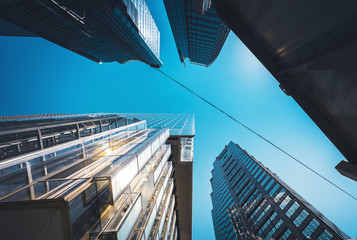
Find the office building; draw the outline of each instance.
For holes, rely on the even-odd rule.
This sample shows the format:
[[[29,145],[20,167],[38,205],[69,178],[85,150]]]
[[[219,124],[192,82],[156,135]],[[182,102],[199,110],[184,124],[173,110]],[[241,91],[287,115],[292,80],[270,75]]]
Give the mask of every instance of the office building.
[[[343,0],[337,2],[333,0],[302,1],[294,2],[293,7],[290,1],[267,0],[254,1],[232,0],[213,0],[218,14],[222,19],[278,81],[282,90],[294,99],[331,141],[335,145],[348,161],[343,161],[335,167],[344,176],[357,180],[357,71],[355,67],[357,63],[357,35],[355,28],[357,21],[357,2],[352,0]]]
[[[229,29],[218,16],[214,7],[210,0],[164,0],[166,10],[177,48],[179,56],[181,62],[185,62],[185,58],[189,58],[190,62],[208,67],[208,66],[212,64],[218,56],[229,33]]]
[[[170,136],[170,129],[165,127],[147,128],[146,121],[123,116],[119,114],[46,114],[42,115],[33,115],[0,117],[0,212],[2,239],[26,239],[30,237],[36,239],[184,239],[182,233],[190,233],[192,227],[178,222],[192,217],[192,201],[182,209],[177,205],[177,201],[185,201],[184,196],[178,197],[180,189],[188,188],[192,192],[192,159],[181,164],[190,164],[191,172],[181,172],[184,168],[180,167],[180,160],[174,159],[181,157],[178,145],[171,147],[170,142],[174,142],[174,137]],[[191,181],[174,182],[185,174]],[[191,184],[190,186],[182,186],[182,184]]]
[[[5,0],[0,2],[0,35],[7,36],[39,36],[98,63],[105,62],[118,62],[122,64],[132,61],[140,61],[155,67],[160,67],[162,64],[160,60],[160,33],[150,12],[146,4],[145,0],[120,0],[116,1],[112,0],[98,1],[93,0],[85,1],[46,1],[42,0],[36,1],[17,1]]]
[[[174,167],[173,178],[175,183],[176,205],[178,211],[176,215],[178,227],[178,233],[179,239],[192,239],[192,207],[193,165],[193,153],[195,129],[194,116],[193,114],[175,114],[155,113],[157,114],[149,113],[120,113],[120,115],[132,118],[135,120],[146,120],[148,128],[168,128],[170,131],[170,136],[167,141],[167,144],[170,144],[172,155],[170,159],[172,162]]]
[[[339,239],[348,239],[349,237],[298,194],[268,169],[236,144],[230,142],[219,155],[216,159],[213,165],[211,184],[212,188],[211,198],[213,206],[212,215],[216,239],[237,239],[242,240],[247,239],[259,239],[264,240],[275,239],[279,240],[312,239],[322,240]]]

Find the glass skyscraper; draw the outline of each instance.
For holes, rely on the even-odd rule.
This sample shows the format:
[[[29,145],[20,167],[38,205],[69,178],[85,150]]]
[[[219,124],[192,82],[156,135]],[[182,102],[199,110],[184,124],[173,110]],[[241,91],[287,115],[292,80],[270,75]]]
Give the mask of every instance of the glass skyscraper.
[[[193,178],[192,180],[193,172],[193,151],[194,143],[193,138],[195,134],[194,114],[175,114],[155,113],[157,114],[149,113],[121,113],[120,115],[132,118],[136,121],[139,120],[146,120],[148,128],[168,128],[170,131],[170,136],[166,143],[171,144],[171,150],[172,154],[171,158],[174,168],[173,178],[175,182],[176,200],[177,211],[178,233],[179,239],[192,239],[192,190]]]
[[[123,64],[132,61],[141,61],[155,67],[160,67],[162,64],[160,60],[160,33],[144,0],[121,0],[117,1],[111,0],[98,1],[92,0],[83,1],[79,0],[67,1],[59,0],[47,1],[43,0],[33,1],[17,1],[5,0],[0,2],[0,24],[6,27],[0,31],[0,35],[11,36],[29,36],[28,32],[46,39],[94,61],[99,62],[111,62],[115,61]]]
[[[209,0],[164,0],[166,10],[173,34],[178,52],[181,62],[184,62],[185,58],[189,58],[190,62],[201,65],[208,66],[212,64],[218,56],[229,33],[229,29],[218,16],[214,7]]]
[[[216,239],[237,239],[241,240],[246,239],[260,239],[264,240],[275,239],[283,240],[286,239],[316,239],[320,240],[341,239],[348,239],[349,237],[300,196],[273,173],[236,144],[230,142],[219,155],[214,162],[214,167],[211,180],[212,190],[211,197],[213,206],[212,213]]]
[[[0,227],[2,238],[7,239],[178,239],[185,239],[182,234],[191,234],[191,228],[192,208],[192,162],[180,162],[180,147],[180,143],[175,136],[170,136],[170,128],[147,128],[146,121],[123,116],[119,114],[47,114],[39,115],[0,117],[0,217],[3,221]],[[183,171],[187,165],[191,166],[191,172]],[[191,181],[180,181],[183,175],[190,179]],[[180,208],[179,202],[187,204]],[[186,192],[179,191],[186,188]],[[181,192],[187,194],[180,196]]]

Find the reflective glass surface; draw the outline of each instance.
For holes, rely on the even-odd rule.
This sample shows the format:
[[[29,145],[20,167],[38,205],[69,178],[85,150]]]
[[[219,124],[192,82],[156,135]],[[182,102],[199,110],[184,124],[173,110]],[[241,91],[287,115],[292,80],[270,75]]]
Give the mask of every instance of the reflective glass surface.
[[[299,207],[300,205],[296,202],[294,202],[292,206],[287,210],[286,215],[290,218],[295,212]]]
[[[279,239],[280,240],[284,240],[288,238],[291,234],[291,232],[288,228],[284,233]]]
[[[308,213],[305,209],[304,210],[303,209],[299,215],[298,215],[294,221],[294,223],[297,227],[301,225],[301,224],[309,214]]]
[[[135,118],[141,120],[147,120],[147,128],[170,128],[170,135],[175,136],[191,136],[195,135],[195,131],[194,116],[193,114],[173,114],[151,113],[121,113],[119,114],[126,117]]]
[[[333,234],[329,232],[329,231],[325,229],[320,235],[317,239],[318,240],[329,240],[333,238]]]
[[[310,222],[305,228],[302,233],[303,233],[303,235],[307,238],[308,238],[313,234],[316,229],[320,224],[317,219],[313,218]]]

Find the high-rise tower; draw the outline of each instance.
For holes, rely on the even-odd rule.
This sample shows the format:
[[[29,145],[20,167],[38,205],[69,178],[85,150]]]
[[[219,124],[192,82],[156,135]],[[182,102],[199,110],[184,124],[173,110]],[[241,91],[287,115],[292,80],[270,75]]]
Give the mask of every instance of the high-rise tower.
[[[294,3],[292,8],[291,1],[269,0],[246,1],[242,0],[212,0],[220,17],[276,79],[280,83],[280,87],[286,95],[290,96],[295,100],[345,157],[347,161],[341,161],[335,168],[343,175],[357,181],[357,68],[353,67],[357,65],[357,34],[355,30],[357,23],[357,1],[351,0],[342,0],[337,2],[333,0],[318,0],[314,1],[302,0]]]
[[[172,155],[170,159],[172,161],[175,170],[173,174],[173,178],[175,183],[175,188],[177,213],[178,233],[179,239],[192,239],[192,192],[193,178],[192,180],[193,172],[193,153],[195,129],[194,116],[193,114],[176,114],[154,113],[121,113],[120,115],[132,118],[135,120],[146,120],[148,128],[166,128],[170,129],[170,136],[167,141],[167,144],[170,144]]]
[[[192,63],[207,66],[207,67],[213,63],[218,56],[221,50],[230,30],[229,29],[218,16],[213,5],[210,0],[164,0],[166,10],[173,34],[178,52],[181,62],[184,62],[185,58],[189,58]]]
[[[180,238],[180,234],[191,231],[191,226],[187,229],[185,224],[179,224],[180,217],[192,212],[191,203],[183,209],[176,203],[185,201],[185,196],[178,197],[182,183],[175,182],[173,172],[177,177],[185,173],[192,181],[192,172],[183,172],[179,162],[172,162],[176,155],[174,147],[169,144],[170,132],[169,128],[146,128],[146,122],[116,114],[95,114],[65,115],[47,114],[9,117],[0,117],[0,219],[4,220],[0,226],[3,239],[22,239],[30,237],[37,239],[171,239]],[[192,191],[192,186],[185,186]]]
[[[11,35],[28,36],[28,32],[46,39],[96,62],[111,62],[115,61],[123,64],[132,61],[141,61],[155,67],[160,67],[162,64],[160,60],[160,33],[144,0],[111,0],[97,1],[93,0],[83,1],[79,0],[67,1],[61,0],[15,1],[5,0],[0,2],[0,17],[7,22],[0,21],[0,25],[6,26],[0,30],[0,35]]]
[[[211,197],[213,205],[212,215],[216,237],[216,239],[260,239],[264,240],[275,239],[283,240],[286,239],[316,239],[320,240],[341,239],[348,239],[348,236],[313,207],[273,173],[236,144],[230,142],[220,154],[215,161],[211,180],[212,190]]]

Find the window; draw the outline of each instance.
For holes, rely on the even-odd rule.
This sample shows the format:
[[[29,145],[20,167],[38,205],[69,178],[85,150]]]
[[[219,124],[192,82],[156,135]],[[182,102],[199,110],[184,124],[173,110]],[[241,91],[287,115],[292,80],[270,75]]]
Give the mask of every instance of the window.
[[[254,175],[254,178],[256,178],[263,170],[261,167]]]
[[[261,174],[260,176],[257,180],[259,183],[260,181],[266,174],[266,172],[263,172],[262,176]]]
[[[259,165],[257,164],[254,165],[256,166],[252,169],[251,173],[253,176],[258,169],[259,169]]]
[[[310,222],[305,228],[302,233],[303,233],[303,235],[307,238],[308,238],[313,234],[316,229],[320,224],[314,217]]]
[[[266,202],[267,201],[265,198],[255,210],[249,218],[249,219],[253,219],[253,218],[259,211]]]
[[[274,199],[275,202],[278,202],[284,195],[285,191],[286,190],[282,188],[279,192]]]
[[[320,235],[317,239],[318,240],[329,240],[333,238],[333,234],[329,232],[329,231],[325,229]]]
[[[252,162],[254,163],[250,166],[248,170],[251,172],[252,172],[253,168],[255,168],[257,166],[256,163]]]
[[[272,185],[274,183],[274,179],[271,179],[269,183],[266,185],[264,189],[267,191]]]
[[[259,230],[258,233],[258,235],[262,235],[264,231],[269,225],[277,215],[277,214],[275,211],[267,220],[262,226]]]
[[[288,228],[284,233],[279,239],[280,240],[284,240],[288,238],[290,236],[291,232]]]
[[[275,226],[273,226],[271,230],[268,233],[263,240],[269,240],[274,233],[275,233],[282,223],[282,220],[280,219]],[[267,222],[269,222],[269,223],[273,221],[273,220],[276,216],[277,215],[274,211],[274,213]]]
[[[280,205],[280,208],[283,209],[285,208],[287,204],[291,201],[291,198],[288,196],[286,196],[286,197]]]
[[[270,175],[267,174],[267,175],[261,183],[261,184],[263,187],[265,183],[270,179]]]
[[[296,202],[294,202],[292,206],[287,210],[286,215],[290,218],[295,212],[299,207],[300,205]]]
[[[270,197],[271,195],[272,197],[280,186],[279,184],[276,184],[273,188],[269,193]]]
[[[265,209],[264,210],[257,219],[256,222],[257,223],[260,221],[269,210],[271,207],[271,205],[267,205]]]
[[[301,224],[309,214],[306,210],[302,210],[300,214],[298,215],[294,221],[294,223],[298,228]]]

